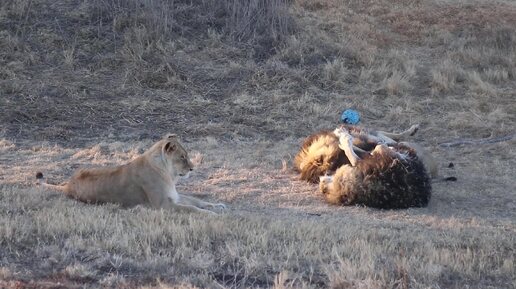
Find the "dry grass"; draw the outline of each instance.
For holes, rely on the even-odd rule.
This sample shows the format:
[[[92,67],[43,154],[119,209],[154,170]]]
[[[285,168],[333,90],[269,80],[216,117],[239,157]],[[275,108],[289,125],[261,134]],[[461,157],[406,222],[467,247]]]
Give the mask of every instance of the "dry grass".
[[[32,147],[16,146],[4,141],[2,151],[9,168],[0,176],[5,184],[0,189],[2,200],[1,232],[3,279],[24,282],[65,282],[70,286],[77,284],[127,286],[176,284],[204,287],[270,287],[282,280],[284,286],[302,287],[425,288],[434,286],[451,287],[466,285],[477,288],[514,286],[514,244],[516,237],[514,194],[510,189],[511,160],[515,157],[514,150],[504,145],[490,145],[490,149],[509,153],[496,155],[484,164],[470,159],[454,159],[456,153],[480,156],[483,152],[469,148],[460,148],[446,157],[457,165],[456,173],[460,180],[457,184],[435,183],[432,202],[428,208],[399,211],[383,211],[354,207],[329,207],[314,193],[317,188],[299,181],[292,171],[283,169],[280,160],[288,157],[295,149],[296,141],[291,139],[281,142],[232,143],[240,149],[232,150],[231,145],[210,141],[187,144],[195,151],[203,151],[205,160],[192,177],[181,183],[180,190],[230,204],[230,209],[220,216],[212,217],[200,214],[189,215],[143,208],[124,210],[112,205],[90,206],[65,198],[54,192],[42,191],[31,186],[34,170],[43,170],[51,181],[63,181],[74,167],[121,163],[133,158],[151,142],[121,143],[102,143],[89,147],[73,149],[34,143]],[[488,182],[498,175],[497,187]]]
[[[437,143],[457,138],[480,138],[514,133],[516,125],[516,6],[510,1],[331,1],[235,0],[213,1],[40,1],[10,0],[0,2],[0,287],[54,288],[58,282],[64,287],[228,288],[261,287],[290,288],[515,288],[516,205],[514,141],[499,144],[438,149]],[[437,155],[444,175],[457,175],[458,183],[436,183],[429,208],[395,211],[380,211],[357,207],[330,207],[323,203],[314,186],[300,182],[291,170],[286,168],[302,137],[320,128],[333,128],[341,111],[350,106],[360,111],[365,125],[389,130],[405,128],[411,123],[420,123],[422,128],[416,139]],[[112,205],[90,206],[33,187],[34,172],[42,169],[51,180],[62,181],[80,166],[120,164],[135,157],[166,131],[179,133],[190,148],[203,153],[205,161],[192,177],[181,183],[180,190],[228,203],[231,209],[215,218],[139,208],[124,210]],[[446,169],[447,162],[455,162],[455,169]]]

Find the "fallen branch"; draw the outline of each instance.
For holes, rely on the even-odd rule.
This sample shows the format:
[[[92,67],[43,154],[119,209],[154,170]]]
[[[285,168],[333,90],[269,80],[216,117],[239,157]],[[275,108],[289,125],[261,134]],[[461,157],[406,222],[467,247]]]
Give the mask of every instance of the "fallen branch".
[[[492,138],[476,139],[472,139],[468,140],[462,139],[447,142],[439,143],[439,146],[448,148],[449,147],[453,147],[463,145],[476,145],[489,144],[501,142],[508,141],[512,139],[516,136],[516,134],[513,134],[509,135]]]

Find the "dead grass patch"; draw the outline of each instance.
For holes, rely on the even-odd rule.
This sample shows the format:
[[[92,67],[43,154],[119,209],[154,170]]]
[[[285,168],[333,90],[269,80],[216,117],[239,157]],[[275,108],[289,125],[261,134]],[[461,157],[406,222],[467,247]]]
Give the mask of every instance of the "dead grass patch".
[[[452,32],[461,30],[466,27],[470,27],[480,30],[493,26],[508,25],[516,25],[516,9],[512,4],[499,1],[492,3],[458,3],[460,4],[429,2],[424,3],[418,0],[418,4],[411,6],[404,6],[404,8],[393,9],[388,13],[383,15],[384,23],[391,26],[395,31],[413,41],[423,38],[432,29]]]
[[[49,192],[25,186],[33,182],[32,168],[45,171],[50,180],[65,180],[77,166],[90,165],[93,159],[97,165],[120,163],[132,158],[132,152],[151,144],[147,142],[127,143],[103,143],[100,155],[98,145],[73,149],[37,144],[33,148],[20,146],[8,147],[10,170],[1,175],[4,184],[0,189],[3,207],[0,216],[0,242],[5,249],[2,253],[9,263],[5,280],[50,280],[73,284],[117,286],[184,284],[188,286],[272,287],[281,284],[304,288],[350,286],[371,288],[397,286],[415,287],[472,285],[487,286],[509,285],[514,271],[512,245],[516,236],[510,189],[512,180],[499,178],[495,184],[486,181],[495,176],[512,172],[511,161],[514,153],[509,145],[499,144],[490,147],[500,153],[480,164],[475,159],[483,153],[468,147],[440,152],[442,158],[455,162],[459,183],[436,183],[429,208],[398,211],[385,211],[356,207],[328,207],[316,193],[317,187],[298,181],[295,173],[282,169],[281,159],[287,159],[297,147],[297,139],[274,144],[274,151],[268,152],[269,142],[238,143],[238,151],[223,143],[211,141],[186,144],[191,149],[202,152],[206,158],[192,177],[181,182],[180,191],[223,201],[231,205],[229,211],[215,218],[199,214],[182,214],[139,207],[125,210],[113,205],[94,206],[68,199],[55,192]],[[24,273],[13,275],[8,272],[19,272],[23,267]],[[30,264],[22,261],[31,256]]]

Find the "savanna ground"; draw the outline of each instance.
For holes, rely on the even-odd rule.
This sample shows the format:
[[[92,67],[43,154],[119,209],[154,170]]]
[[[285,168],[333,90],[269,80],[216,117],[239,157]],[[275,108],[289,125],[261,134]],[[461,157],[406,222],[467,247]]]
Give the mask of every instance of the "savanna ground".
[[[0,2],[0,288],[77,288],[81,287],[236,288],[260,287],[293,288],[515,288],[516,206],[516,141],[442,148],[439,143],[459,138],[476,139],[515,134],[516,120],[516,4],[510,1],[356,0],[241,0],[169,1],[133,0],[53,1],[9,0]],[[418,122],[422,128],[414,138],[437,156],[443,176],[457,176],[457,183],[435,182],[429,207],[388,212],[360,207],[337,207],[325,205],[315,186],[299,181],[290,162],[303,137],[319,129],[335,127],[341,110],[352,107],[361,112],[363,125],[386,130],[400,130]],[[229,204],[229,209],[215,217],[198,214],[182,214],[139,207],[124,210],[114,205],[86,205],[34,186],[34,173],[42,170],[52,182],[65,181],[77,167],[121,164],[135,157],[166,132],[177,132],[194,156],[205,158],[191,177],[181,182],[178,190]]]

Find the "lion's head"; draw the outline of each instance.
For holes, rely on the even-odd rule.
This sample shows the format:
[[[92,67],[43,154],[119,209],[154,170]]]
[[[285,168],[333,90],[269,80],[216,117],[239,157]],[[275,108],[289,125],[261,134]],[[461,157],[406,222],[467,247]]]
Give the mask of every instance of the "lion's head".
[[[183,146],[179,141],[178,136],[174,134],[167,134],[163,139],[158,142],[149,149],[148,153],[154,156],[153,158],[157,163],[159,167],[163,166],[172,176],[174,178],[178,176],[181,177],[188,177],[189,172],[193,170],[194,166],[191,161],[186,150]]]

